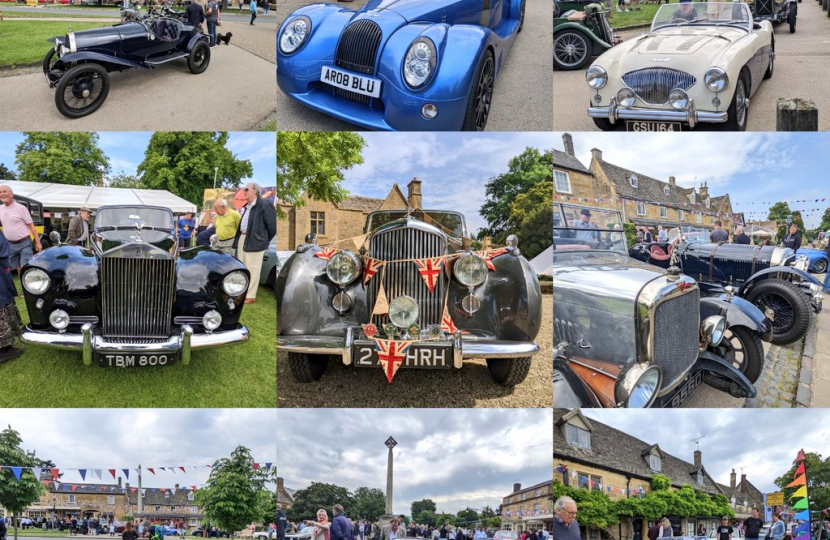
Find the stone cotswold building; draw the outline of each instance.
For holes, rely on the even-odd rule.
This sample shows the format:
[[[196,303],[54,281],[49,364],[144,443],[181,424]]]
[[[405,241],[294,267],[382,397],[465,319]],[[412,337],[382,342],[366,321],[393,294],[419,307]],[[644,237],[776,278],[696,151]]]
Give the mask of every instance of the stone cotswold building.
[[[291,206],[278,201],[285,218],[278,220],[277,251],[292,251],[303,243],[307,234],[312,233],[317,235],[318,244],[325,245],[338,240],[355,237],[363,234],[366,218],[372,211],[414,208],[422,208],[421,180],[415,178],[408,183],[406,195],[396,183],[384,199],[359,196],[352,196],[339,203],[316,201],[303,195],[304,206]]]
[[[746,479],[746,474],[741,474],[741,479],[739,483],[736,483],[737,475],[733,468],[730,474],[730,486],[718,484],[719,487],[729,500],[732,507],[735,511],[737,519],[741,520],[750,517],[753,508],[758,508],[762,519],[764,515],[764,497],[762,492]]]
[[[523,488],[520,483],[514,484],[512,493],[503,498],[502,507],[502,529],[516,531],[529,530],[552,529],[553,512],[552,489],[552,482],[548,481],[532,486]]]
[[[702,452],[695,451],[691,462],[669,454],[656,443],[644,441],[595,420],[586,418],[578,410],[554,409],[554,480],[572,487],[601,491],[613,500],[644,496],[651,491],[651,478],[658,474],[668,477],[671,483],[671,489],[678,489],[684,485],[711,495],[724,494],[729,500],[735,492],[720,485],[710,476],[702,462]],[[618,540],[646,540],[648,528],[652,523],[644,519],[621,517],[620,523],[604,532]],[[720,516],[701,516],[694,518],[667,516],[673,524],[674,536],[693,536],[700,525],[706,526],[707,533],[720,523]],[[746,491],[746,503],[756,502],[757,491],[743,476],[741,484]],[[601,531],[583,531],[583,537],[594,540],[606,535]],[[745,500],[736,494],[735,500],[742,505]]]
[[[575,203],[589,206],[618,209],[621,213],[624,221],[656,230],[658,224],[668,228],[679,226],[712,229],[715,221],[720,220],[725,230],[732,231],[734,224],[732,207],[729,195],[711,196],[705,182],[698,189],[678,187],[675,177],[671,176],[665,181],[604,161],[602,150],[595,148],[591,150],[592,157],[590,165],[586,167],[576,158],[573,140],[570,134],[564,133],[563,137],[565,152],[554,151],[554,191],[558,201],[564,202],[562,196],[576,198]]]
[[[279,477],[277,479],[277,509],[289,510],[293,505],[294,503],[294,497],[296,490],[285,487],[283,478]]]

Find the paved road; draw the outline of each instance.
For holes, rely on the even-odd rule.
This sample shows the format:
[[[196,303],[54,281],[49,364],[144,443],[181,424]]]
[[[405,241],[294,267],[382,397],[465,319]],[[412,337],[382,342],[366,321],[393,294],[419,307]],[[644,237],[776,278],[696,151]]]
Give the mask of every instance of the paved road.
[[[100,9],[86,9],[68,6],[66,7],[46,7],[42,6],[36,7],[11,5],[13,6],[3,5],[0,8],[4,11],[44,14],[46,13],[63,16],[70,15],[81,17],[96,18],[111,18],[120,19],[119,10],[114,8]],[[223,11],[222,15],[223,21],[236,22],[248,22],[250,19],[250,13],[249,8],[245,7],[240,13],[234,1],[234,6]],[[265,15],[260,11],[257,21],[263,23],[267,21],[272,22],[275,18],[275,14],[272,10],[269,15]]]
[[[550,131],[552,124],[553,99],[550,90],[552,83],[551,61],[552,55],[552,45],[550,21],[551,7],[549,0],[528,0],[525,24],[506,61],[503,70],[496,81],[492,107],[486,131]],[[336,131],[353,130],[357,127],[335,119],[307,108],[277,90],[277,126],[280,131]],[[277,18],[279,24],[298,7],[313,2],[297,0],[277,0]],[[344,7],[356,9],[364,4],[365,0],[359,0]]]
[[[804,0],[799,5],[796,34],[790,34],[787,25],[778,25],[775,30],[777,58],[773,78],[763,82],[751,101],[747,129],[753,131],[776,131],[775,112],[778,98],[801,98],[812,99],[819,108],[819,130],[830,130],[830,93],[826,89],[826,78],[815,74],[830,74],[830,20],[814,0]],[[584,70],[567,72],[559,71],[554,72],[554,130],[593,131],[597,129],[586,113],[588,94],[584,78]],[[622,33],[623,39],[630,39],[640,34],[643,30]]]

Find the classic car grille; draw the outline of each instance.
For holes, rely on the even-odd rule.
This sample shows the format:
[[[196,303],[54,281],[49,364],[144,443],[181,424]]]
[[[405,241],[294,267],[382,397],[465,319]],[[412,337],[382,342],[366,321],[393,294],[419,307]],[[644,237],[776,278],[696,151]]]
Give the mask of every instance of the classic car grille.
[[[770,16],[775,14],[774,0],[755,0],[755,16]]]
[[[402,295],[410,296],[418,302],[420,313],[418,324],[423,328],[430,324],[440,324],[443,313],[444,299],[449,282],[443,270],[434,289],[431,293],[417,271],[417,267],[412,261],[386,264],[383,284],[388,301]],[[437,257],[445,254],[445,239],[439,235],[411,228],[401,228],[376,234],[370,241],[370,256],[376,259],[385,260],[416,259]],[[373,279],[368,286],[368,298],[370,313],[374,306],[380,283],[380,279]],[[380,325],[390,322],[387,315],[373,317],[373,323]]]
[[[102,318],[104,335],[110,337],[138,337],[142,338],[165,337],[169,335],[172,311],[174,288],[174,260],[140,259],[116,257],[102,257],[100,266],[102,287]]]
[[[669,93],[676,88],[687,90],[696,83],[696,78],[684,72],[665,68],[647,68],[626,73],[622,78],[624,83],[636,93],[639,98],[647,104],[658,105],[667,103],[669,99]]]
[[[671,386],[683,375],[696,360],[698,347],[700,298],[698,288],[694,290],[665,301],[658,305],[654,317],[654,337],[653,347],[655,363],[661,367],[663,374],[663,388]]]
[[[335,62],[338,67],[351,71],[367,75],[374,75],[379,46],[382,39],[382,33],[380,27],[372,21],[366,20],[360,20],[349,25],[341,36],[336,53]],[[368,96],[337,88],[334,93],[342,98],[368,106],[373,99]]]

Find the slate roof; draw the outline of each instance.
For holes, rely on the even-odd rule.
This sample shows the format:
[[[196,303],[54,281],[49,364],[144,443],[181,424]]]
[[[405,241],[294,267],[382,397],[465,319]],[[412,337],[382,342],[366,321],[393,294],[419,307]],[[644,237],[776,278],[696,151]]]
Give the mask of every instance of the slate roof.
[[[554,149],[553,152],[553,160],[554,166],[590,174],[590,171],[576,158],[564,152]]]
[[[380,208],[384,201],[384,199],[373,198],[362,196],[352,196],[337,204],[337,208],[345,210],[354,210],[368,213]]]
[[[563,417],[571,412],[566,409],[554,409],[554,460],[565,459],[649,481],[656,473],[649,468],[646,456],[655,443],[646,442],[600,422],[592,418],[588,420],[592,428],[591,435],[591,449],[587,450],[568,445],[562,426],[564,422]],[[671,455],[661,450],[662,460],[660,474],[667,476],[675,488],[687,484],[697,490],[713,494],[723,493],[718,485],[706,472],[704,467],[699,467],[704,476],[704,483],[701,487],[696,481],[697,468],[693,464]]]
[[[732,208],[731,201],[728,194],[724,195],[715,197],[711,197],[711,209],[714,211],[732,213]]]
[[[124,488],[114,484],[108,484],[104,483],[92,484],[69,482],[60,482],[59,489],[55,489],[55,484],[53,481],[49,487],[49,492],[54,493],[83,494],[110,495],[123,494]],[[76,486],[73,491],[72,486]],[[101,489],[103,485],[106,489]]]
[[[177,488],[175,495],[169,487],[165,494],[159,489],[154,493],[151,488],[144,488],[144,493],[142,500],[144,506],[194,506],[194,501],[188,500],[188,493],[192,490],[184,488]],[[138,492],[128,491],[127,495],[129,499],[130,504],[137,505]]]

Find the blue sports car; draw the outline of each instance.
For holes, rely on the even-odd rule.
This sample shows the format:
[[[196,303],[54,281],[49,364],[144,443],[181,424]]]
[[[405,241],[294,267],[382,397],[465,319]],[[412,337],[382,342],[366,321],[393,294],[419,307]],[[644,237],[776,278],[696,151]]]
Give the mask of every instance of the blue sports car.
[[[527,0],[369,0],[361,10],[353,11],[331,4],[312,4],[299,9],[285,19],[277,34],[277,79],[280,89],[289,96],[314,109],[365,128],[379,130],[435,131],[484,130],[490,111],[494,82],[516,36],[522,27]]]
[[[797,251],[797,255],[802,255],[807,257],[809,261],[808,271],[814,273],[824,273],[827,271],[829,259],[826,251],[825,250],[810,248],[801,248]]]

